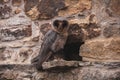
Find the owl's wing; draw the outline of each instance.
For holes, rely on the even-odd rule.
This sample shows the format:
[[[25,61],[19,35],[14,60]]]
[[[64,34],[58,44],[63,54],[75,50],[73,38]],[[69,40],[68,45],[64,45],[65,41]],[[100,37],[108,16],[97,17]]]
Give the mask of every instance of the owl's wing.
[[[34,58],[31,62],[36,64],[36,66],[37,68],[41,67],[42,63],[48,59],[52,54],[51,51],[51,47],[54,42],[55,41],[57,36],[56,32],[55,32],[51,30],[47,32],[43,40],[43,42],[41,46],[41,48],[38,56]]]

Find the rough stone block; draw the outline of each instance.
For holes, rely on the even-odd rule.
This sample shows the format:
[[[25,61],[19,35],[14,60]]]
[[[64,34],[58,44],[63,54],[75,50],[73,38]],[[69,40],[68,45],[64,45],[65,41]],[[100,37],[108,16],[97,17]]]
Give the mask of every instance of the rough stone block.
[[[33,34],[32,33],[31,25],[25,25],[27,26],[24,25],[22,26],[17,26],[19,27],[16,26],[11,28],[9,27],[5,28],[1,28],[0,31],[0,40],[3,41],[10,41],[14,40],[23,39],[25,37],[29,37]]]
[[[84,61],[96,61],[105,62],[103,61],[108,62],[120,62],[120,38],[111,38],[107,39],[95,39],[90,41],[86,41],[85,44],[82,45],[80,49],[80,54],[83,58]]]
[[[26,14],[34,20],[35,19],[48,19],[52,18],[57,15],[58,12],[56,11],[58,11],[64,7],[65,6],[64,1],[65,0],[40,0],[42,1],[36,0],[37,1],[31,0],[32,1],[26,0],[25,8]],[[37,14],[34,14],[35,13]]]
[[[0,0],[0,4],[2,4],[10,2],[10,0]]]
[[[43,32],[41,33],[45,35],[51,28],[51,24],[47,23],[42,25],[41,24],[40,31]]]
[[[115,37],[120,37],[120,25],[113,25],[106,27],[103,32],[103,34],[106,38]]]
[[[38,9],[40,13],[39,16],[40,19],[48,19],[52,18],[57,15],[58,11],[63,8],[65,7],[65,5],[64,0],[41,0],[40,4],[38,5]]]
[[[12,5],[15,6],[20,6],[22,2],[22,0],[12,0]]]
[[[111,7],[112,13],[115,15],[113,16],[117,15],[120,16],[120,8],[119,3],[120,5],[120,0],[111,0],[110,5],[110,9]]]
[[[58,16],[66,16],[75,14],[81,12],[85,10],[87,10],[91,9],[91,0],[65,0],[65,8],[64,8],[61,10],[60,10],[58,14],[60,15]]]
[[[11,15],[12,9],[10,5],[4,5],[0,6],[0,19],[5,19],[10,17]]]
[[[52,69],[53,68],[54,69],[56,67],[63,68],[67,67],[68,68],[78,67],[79,66],[79,62],[75,61],[67,61],[61,60],[57,60],[55,61],[47,62],[43,63],[42,67],[44,68],[42,69]]]

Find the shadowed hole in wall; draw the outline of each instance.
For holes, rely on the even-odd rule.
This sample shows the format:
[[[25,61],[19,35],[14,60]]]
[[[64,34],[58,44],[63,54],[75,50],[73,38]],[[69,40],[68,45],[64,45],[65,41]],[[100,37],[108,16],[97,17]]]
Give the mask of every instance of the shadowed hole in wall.
[[[82,61],[82,57],[80,56],[79,55],[80,51],[79,53],[80,49],[80,46],[85,43],[81,41],[81,43],[79,39],[79,42],[71,43],[69,43],[69,37],[68,39],[63,51],[64,51],[64,54],[65,60],[69,61],[73,60]]]
[[[64,51],[63,49],[65,60],[71,61],[72,60],[82,61],[82,57],[78,55],[80,55],[80,51],[79,53],[81,45],[85,44],[84,43],[83,38],[84,34],[81,28],[78,24],[71,24],[70,26],[68,39],[67,40],[65,46],[64,47]]]

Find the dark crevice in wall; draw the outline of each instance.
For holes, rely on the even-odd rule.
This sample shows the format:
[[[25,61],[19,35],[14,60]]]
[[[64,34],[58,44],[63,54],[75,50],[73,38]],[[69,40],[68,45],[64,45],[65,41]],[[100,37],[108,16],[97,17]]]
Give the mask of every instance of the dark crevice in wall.
[[[73,60],[82,61],[82,57],[80,56],[79,55],[80,51],[79,53],[80,49],[80,47],[83,43],[84,45],[84,42],[76,42],[74,43],[69,43],[67,44],[66,42],[66,44],[63,51],[64,51],[65,60],[69,61]],[[69,41],[69,40],[68,39],[68,41]]]

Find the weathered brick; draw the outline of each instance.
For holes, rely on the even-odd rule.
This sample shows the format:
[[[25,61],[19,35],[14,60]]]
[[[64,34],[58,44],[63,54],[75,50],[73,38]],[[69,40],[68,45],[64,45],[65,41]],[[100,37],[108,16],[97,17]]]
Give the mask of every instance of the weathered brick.
[[[86,41],[85,44],[82,45],[80,50],[80,54],[83,58],[83,60],[88,61],[96,61],[100,62],[98,61],[103,62],[120,62],[120,38],[109,38],[107,39],[95,39],[90,41]]]
[[[21,59],[21,62],[25,62],[30,56],[31,54],[32,56],[33,51],[34,50],[30,49],[22,48],[24,49],[20,49],[19,56],[21,57],[20,61]]]
[[[120,37],[120,25],[113,25],[106,27],[103,32],[103,34],[106,38],[115,37]]]
[[[6,47],[2,47],[4,46],[0,47],[0,61],[6,60],[5,59],[5,58],[3,54],[1,54],[5,51]]]
[[[26,25],[28,26],[22,26],[9,28],[4,28],[0,29],[0,35],[1,35],[0,39],[3,41],[9,41],[14,40],[21,39],[25,37],[28,37],[32,35],[31,25]]]
[[[65,7],[65,5],[64,0],[41,0],[40,4],[38,5],[38,9],[40,13],[39,18],[42,19],[47,19],[52,18],[57,15],[58,12],[56,12]]]
[[[15,6],[20,6],[22,2],[22,0],[12,0],[12,5]]]
[[[0,0],[0,4],[8,3],[10,0]]]
[[[25,9],[25,12],[27,12],[32,9],[30,8],[34,8],[33,7],[38,5],[39,1],[40,0],[25,0],[25,7],[24,5]]]
[[[75,14],[81,12],[85,10],[87,10],[91,9],[91,0],[65,0],[65,7],[61,10],[58,12],[59,16],[66,16]]]
[[[113,14],[115,14],[120,16],[120,7],[119,3],[120,5],[120,0],[111,0],[110,5],[111,11],[112,9]]]
[[[47,23],[42,25],[41,24],[40,31],[43,32],[41,33],[45,35],[51,28],[51,24]]]
[[[100,26],[99,26],[95,23],[91,23],[87,25],[86,25],[84,29],[85,29],[86,33],[87,34],[83,34],[86,36],[86,39],[91,39],[97,37],[101,35],[101,30]]]
[[[59,10],[65,7],[64,0],[40,0],[42,1],[36,0],[37,1],[31,0],[26,0],[25,9],[26,14],[30,17],[32,18],[30,19],[48,19],[52,18],[57,15]],[[35,13],[37,14],[34,14]]]
[[[11,15],[12,10],[10,6],[6,5],[2,5],[1,7],[0,5],[0,19],[2,19],[9,18]]]
[[[37,6],[39,2],[39,0],[25,0],[25,7],[24,5],[25,9],[25,12],[27,15],[28,16],[33,20],[40,18],[39,17],[39,12]]]

